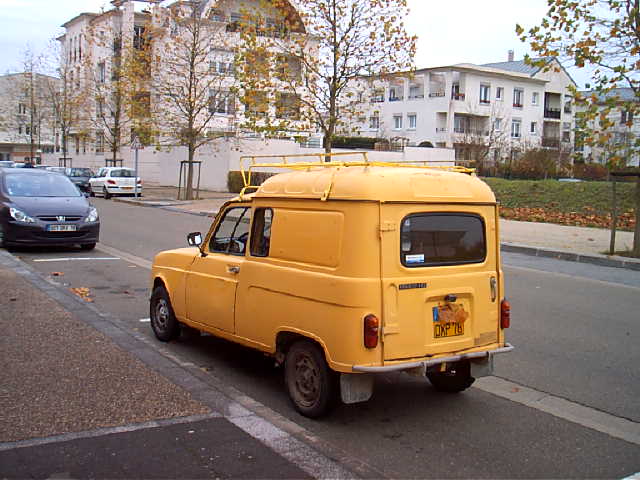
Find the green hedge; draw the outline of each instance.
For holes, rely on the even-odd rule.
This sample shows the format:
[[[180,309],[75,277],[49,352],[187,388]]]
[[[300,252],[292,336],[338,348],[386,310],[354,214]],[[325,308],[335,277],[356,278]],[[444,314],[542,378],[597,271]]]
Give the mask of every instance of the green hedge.
[[[240,171],[228,171],[227,187],[229,192],[234,193],[239,193],[244,186],[242,175]],[[276,174],[275,173],[261,172],[253,172],[251,175],[251,183],[254,185],[260,185],[267,179]]]
[[[373,150],[376,142],[385,141],[385,140],[381,138],[367,137],[355,137],[337,136],[333,138],[332,145],[333,148],[353,149],[364,149]]]

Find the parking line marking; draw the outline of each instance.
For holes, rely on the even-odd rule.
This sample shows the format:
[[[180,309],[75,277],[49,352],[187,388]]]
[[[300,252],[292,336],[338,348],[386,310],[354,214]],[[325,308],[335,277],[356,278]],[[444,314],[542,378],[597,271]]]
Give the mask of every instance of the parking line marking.
[[[150,318],[143,318],[139,320],[139,321],[143,323],[147,323],[150,322]]]
[[[117,257],[63,257],[61,258],[39,259],[33,259],[32,262],[51,262],[72,261],[81,261],[104,260],[121,260]]]

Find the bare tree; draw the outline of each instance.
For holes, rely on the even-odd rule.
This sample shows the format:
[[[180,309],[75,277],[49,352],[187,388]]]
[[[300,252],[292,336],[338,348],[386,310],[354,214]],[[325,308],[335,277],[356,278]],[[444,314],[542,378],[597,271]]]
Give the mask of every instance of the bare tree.
[[[153,68],[148,85],[153,94],[149,106],[154,128],[161,143],[176,143],[187,148],[187,163],[185,199],[193,199],[194,167],[195,155],[199,148],[233,132],[236,125],[236,86],[234,76],[234,47],[224,25],[210,18],[202,10],[199,2],[179,2],[165,9],[156,9],[150,29],[151,39],[147,53],[153,61]]]

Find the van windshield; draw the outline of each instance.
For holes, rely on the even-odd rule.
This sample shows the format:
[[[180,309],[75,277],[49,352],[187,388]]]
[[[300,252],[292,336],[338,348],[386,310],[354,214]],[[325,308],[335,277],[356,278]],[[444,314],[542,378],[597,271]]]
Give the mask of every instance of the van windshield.
[[[403,265],[410,268],[415,267],[450,265],[484,262],[486,256],[486,246],[484,222],[480,216],[468,214],[448,213],[422,213],[410,215],[403,219],[401,231],[401,260]]]

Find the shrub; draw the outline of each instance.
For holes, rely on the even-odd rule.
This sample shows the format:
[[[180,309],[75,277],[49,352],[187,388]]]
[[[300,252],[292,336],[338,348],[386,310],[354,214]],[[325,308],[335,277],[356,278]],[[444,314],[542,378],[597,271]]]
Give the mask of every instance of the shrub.
[[[573,168],[573,173],[575,178],[586,180],[606,180],[608,177],[608,171],[605,165],[594,163],[576,163]]]
[[[229,192],[232,193],[240,193],[240,192],[244,186],[244,182],[240,171],[228,171],[227,187]],[[251,177],[251,184],[255,186],[261,185],[264,181],[274,175],[276,173],[264,172],[252,172]]]
[[[369,137],[355,137],[337,136],[333,138],[332,147],[336,148],[351,149],[366,149],[373,150],[375,143],[380,141],[384,139]]]

